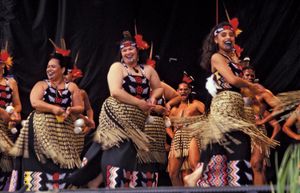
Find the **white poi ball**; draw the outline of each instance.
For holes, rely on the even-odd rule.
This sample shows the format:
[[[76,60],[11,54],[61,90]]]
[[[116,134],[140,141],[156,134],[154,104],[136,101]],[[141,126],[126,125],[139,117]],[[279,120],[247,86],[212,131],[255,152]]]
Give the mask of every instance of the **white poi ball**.
[[[80,127],[75,127],[74,129],[74,133],[77,134],[81,133],[82,132],[82,128]]]
[[[171,121],[169,117],[165,117],[164,123],[165,121],[165,127],[171,127]]]
[[[12,128],[11,127],[11,132],[12,134],[16,134],[17,132],[17,131],[16,127]]]
[[[84,120],[81,118],[77,119],[74,123],[75,128],[76,127],[80,127],[84,126]]]
[[[22,127],[24,127],[27,121],[28,120],[22,120],[21,123]]]
[[[6,108],[6,112],[10,114],[14,112],[14,107],[12,106],[7,106]]]

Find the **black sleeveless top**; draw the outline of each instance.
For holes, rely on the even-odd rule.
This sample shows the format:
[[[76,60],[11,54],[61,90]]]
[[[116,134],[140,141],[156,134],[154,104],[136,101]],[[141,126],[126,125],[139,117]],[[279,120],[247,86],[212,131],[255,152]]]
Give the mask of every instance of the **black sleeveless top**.
[[[49,80],[45,80],[48,85],[48,88],[45,90],[43,100],[48,103],[51,104],[59,106],[65,109],[68,107],[70,107],[72,102],[72,94],[68,89],[69,83],[65,81],[65,85],[64,89],[59,90],[53,87],[52,86]]]
[[[217,71],[215,72],[214,73],[214,80],[218,86],[217,91],[220,92],[226,90],[238,92],[240,92],[240,88],[234,86],[227,82],[223,76]],[[228,56],[221,54],[223,56],[229,60],[228,65],[233,73],[235,75],[241,77],[243,72],[241,67],[238,65],[232,62],[230,58]]]
[[[6,77],[5,79],[5,85],[0,85],[0,107],[4,109],[8,106],[10,106],[12,103],[12,90],[9,85],[9,81]]]
[[[123,78],[123,84],[122,86],[126,92],[127,91],[130,94],[140,99],[144,99],[147,100],[150,96],[150,83],[148,79],[146,78],[143,65],[139,65],[141,69],[142,75],[143,76],[133,75],[129,72],[128,67],[127,65],[122,63],[122,65],[126,68],[128,75]]]

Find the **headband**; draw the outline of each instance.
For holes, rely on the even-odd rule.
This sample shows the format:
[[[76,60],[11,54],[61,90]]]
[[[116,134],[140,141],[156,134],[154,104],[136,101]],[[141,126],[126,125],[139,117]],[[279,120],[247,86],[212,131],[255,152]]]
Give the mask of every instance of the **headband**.
[[[125,41],[120,44],[120,49],[123,49],[124,47],[133,46],[131,47],[136,47],[136,43],[132,41],[128,40]]]
[[[214,31],[214,36],[216,36],[221,32],[225,30],[229,30],[234,31],[234,29],[230,26],[229,25],[225,25],[225,26],[218,28]]]

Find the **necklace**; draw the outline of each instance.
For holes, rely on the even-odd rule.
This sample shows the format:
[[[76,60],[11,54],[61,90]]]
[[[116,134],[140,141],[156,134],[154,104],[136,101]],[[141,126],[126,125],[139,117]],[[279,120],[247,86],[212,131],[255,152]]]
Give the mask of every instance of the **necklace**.
[[[137,73],[140,71],[137,69],[137,66],[133,67],[132,67],[136,74]]]
[[[139,68],[138,70],[139,65],[137,64],[136,66],[132,67],[131,67],[134,71],[135,73],[139,73]],[[129,66],[127,64],[123,63],[126,68],[129,69]]]
[[[61,83],[61,82],[57,84],[53,82],[51,82],[52,87],[55,89],[55,103],[57,104],[61,104],[62,100],[62,93],[60,91],[59,86]]]

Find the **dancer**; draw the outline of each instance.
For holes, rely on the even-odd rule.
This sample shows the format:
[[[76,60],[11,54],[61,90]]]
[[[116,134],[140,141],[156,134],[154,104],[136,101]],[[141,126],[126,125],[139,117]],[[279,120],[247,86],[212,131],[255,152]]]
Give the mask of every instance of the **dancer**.
[[[251,150],[250,139],[264,143],[268,146],[274,146],[277,144],[265,135],[252,123],[245,118],[244,103],[242,96],[239,89],[245,87],[255,94],[259,91],[258,85],[249,82],[241,78],[242,70],[238,64],[239,59],[234,49],[235,41],[235,32],[231,25],[225,21],[215,26],[211,31],[205,40],[202,49],[202,55],[201,66],[212,73],[211,77],[208,80],[207,87],[210,93],[214,96],[210,106],[210,112],[207,118],[191,125],[190,128],[195,130],[194,133],[200,140],[202,149],[201,156],[201,162],[205,165],[203,176],[195,176],[200,178],[197,183],[198,186],[206,187],[211,186],[239,186],[247,184],[252,184],[252,172],[250,164]]]
[[[8,73],[9,68],[11,68],[12,64],[12,58],[9,54],[6,47],[6,49],[1,50],[0,55],[0,116],[0,190],[9,190],[4,188],[9,182],[9,178],[11,174],[13,167],[13,162],[12,158],[8,154],[9,150],[13,147],[13,134],[17,132],[16,129],[16,125],[21,119],[20,113],[22,108],[21,105],[17,83],[15,79],[6,77]]]
[[[145,126],[144,133],[154,140],[150,140],[149,151],[138,151],[138,171],[141,173],[137,176],[141,179],[142,183],[139,184],[142,186],[155,187],[157,186],[164,168],[164,164],[166,164],[167,158],[165,148],[166,137],[166,133],[165,129],[166,125],[165,122],[168,121],[169,109],[180,102],[181,98],[174,88],[163,82],[160,83],[164,91],[163,92],[162,98],[158,100],[155,106],[151,111],[150,116],[147,120]]]
[[[51,54],[46,71],[48,79],[36,83],[32,89],[30,95],[30,101],[32,106],[35,110],[29,115],[20,132],[20,134],[14,146],[10,152],[11,156],[23,156],[22,167],[23,185],[26,185],[26,191],[35,191],[70,188],[68,184],[63,181],[72,171],[80,166],[81,162],[80,155],[83,147],[84,137],[82,134],[75,134],[73,122],[71,115],[76,116],[83,112],[83,106],[80,94],[80,91],[74,82],[64,82],[64,74],[70,64],[69,50],[58,48],[55,44],[56,52]]]
[[[138,64],[138,55],[137,44],[131,36],[129,32],[124,32],[124,37],[120,44],[121,62],[116,62],[111,65],[107,78],[111,96],[106,99],[102,106],[99,118],[99,125],[95,134],[94,141],[100,144],[103,151],[101,162],[102,170],[105,177],[106,186],[110,188],[121,187],[136,187],[136,182],[132,176],[136,174],[132,171],[136,170],[137,160],[136,158],[137,150],[149,151],[149,137],[143,132],[147,116],[152,108],[154,108],[157,100],[161,97],[163,91],[159,77],[154,69],[147,65]]]
[[[268,95],[264,95],[263,93],[268,91],[263,91],[257,95],[253,95],[246,87],[241,90],[242,95],[244,96],[246,117],[255,124],[255,119],[260,119],[263,117],[268,115],[270,113],[266,109],[266,102],[271,100],[276,96]],[[254,180],[253,181],[254,185],[261,185],[266,184],[265,169],[265,165],[267,160],[270,155],[270,151],[269,148],[265,147],[261,144],[252,142],[252,148],[251,161],[250,161],[254,176]],[[256,77],[255,74],[254,68],[250,66],[243,67],[243,78],[248,81],[254,83]],[[278,122],[274,119],[268,122],[273,128],[271,139],[273,139],[277,135],[280,130],[280,126]],[[266,126],[262,125],[257,127],[267,136]],[[267,97],[273,97],[271,98],[266,98]]]
[[[178,122],[174,129],[174,136],[172,141],[169,155],[168,166],[168,170],[173,186],[183,186],[183,180],[182,173],[186,172],[187,174],[194,170],[200,159],[200,155],[199,142],[194,138],[190,135],[190,131],[186,129],[187,125],[181,125]],[[181,97],[181,103],[171,109],[170,115],[171,121],[178,117],[183,118],[192,118],[197,119],[204,114],[205,108],[204,104],[200,101],[193,98],[191,92],[191,86],[188,82],[183,82],[178,85],[177,91]]]

